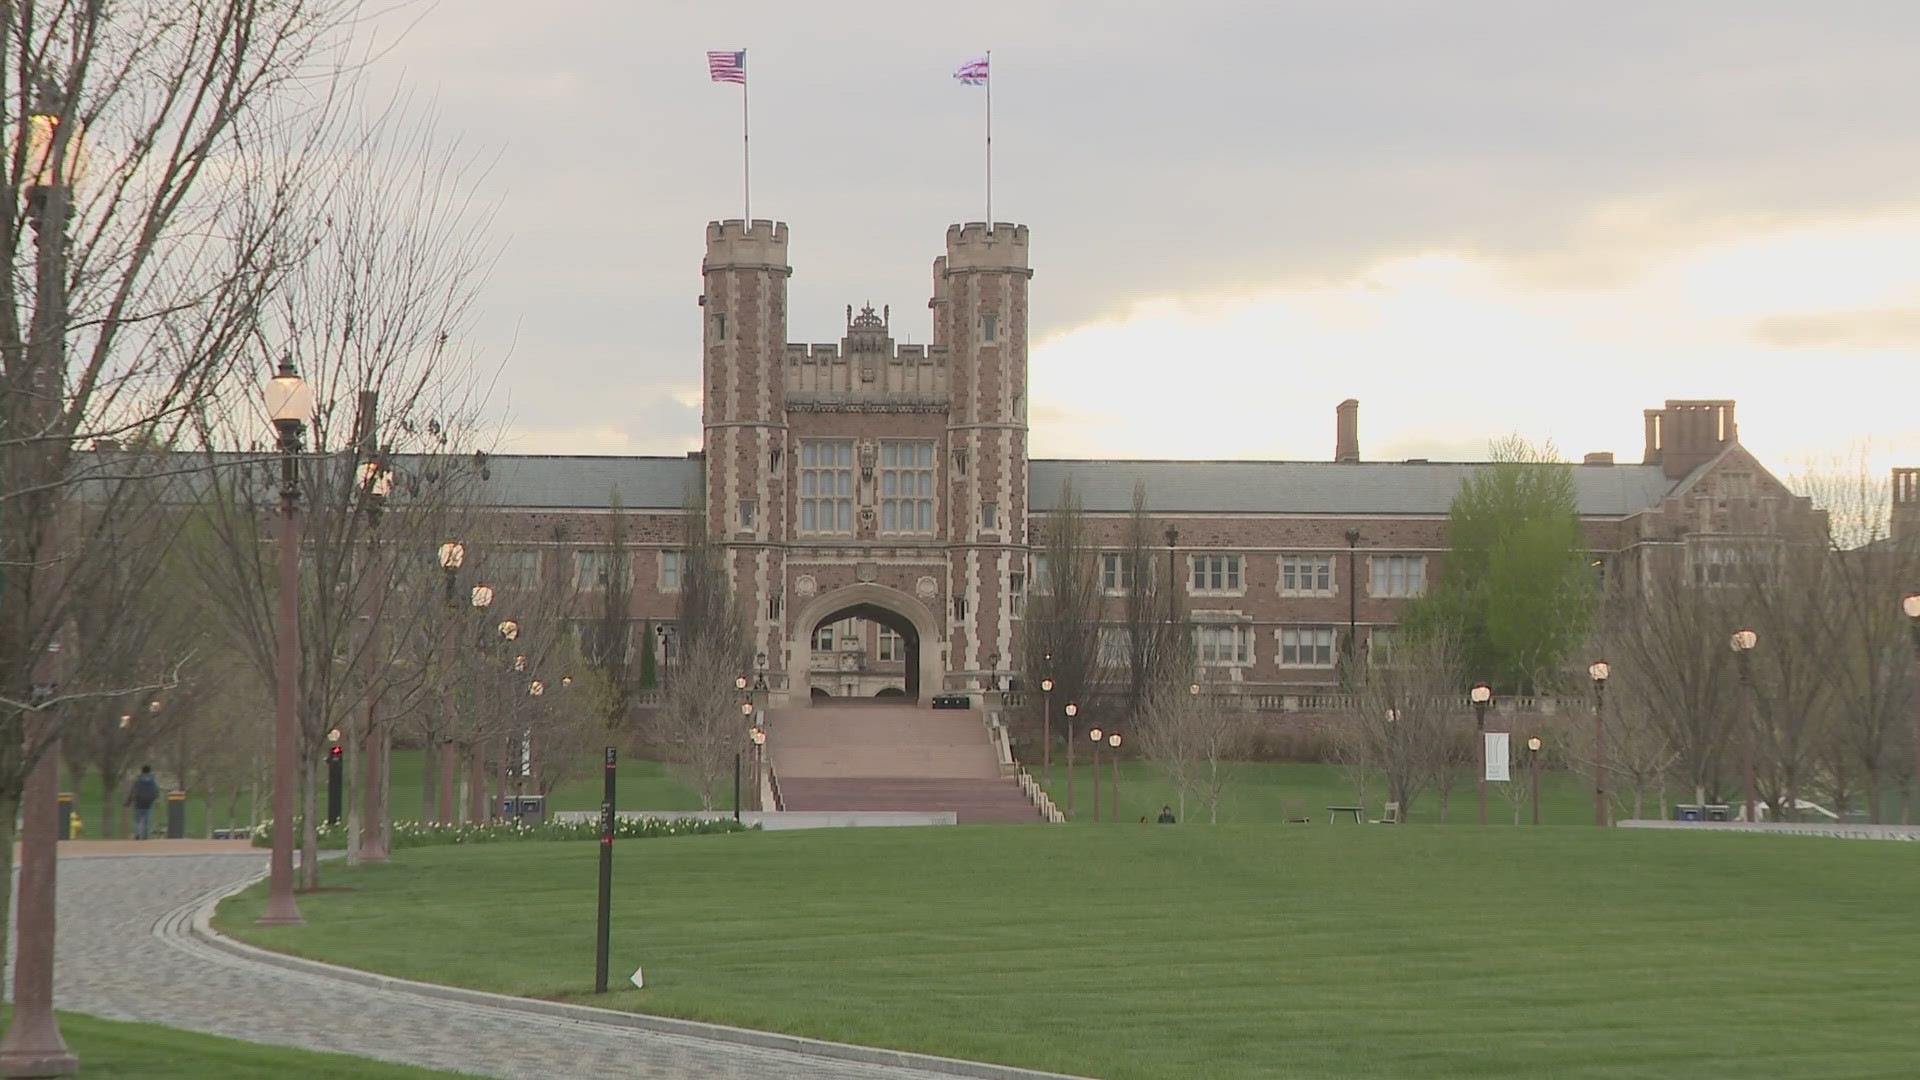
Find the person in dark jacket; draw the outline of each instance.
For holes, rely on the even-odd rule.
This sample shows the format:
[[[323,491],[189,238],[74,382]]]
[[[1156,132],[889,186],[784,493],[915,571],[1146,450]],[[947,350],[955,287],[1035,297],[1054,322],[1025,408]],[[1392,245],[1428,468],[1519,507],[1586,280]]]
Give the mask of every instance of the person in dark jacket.
[[[1176,820],[1171,808],[1170,804],[1163,804],[1163,807],[1157,819],[1157,823],[1164,824],[1174,824]]]
[[[141,772],[131,785],[125,803],[134,809],[133,830],[133,840],[145,840],[150,836],[152,809],[160,794],[159,786],[150,765],[143,765]]]

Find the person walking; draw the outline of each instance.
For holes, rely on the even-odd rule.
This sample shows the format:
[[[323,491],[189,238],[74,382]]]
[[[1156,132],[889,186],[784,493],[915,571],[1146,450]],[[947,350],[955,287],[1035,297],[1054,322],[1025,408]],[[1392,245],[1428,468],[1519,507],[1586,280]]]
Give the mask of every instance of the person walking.
[[[150,765],[143,765],[141,772],[132,783],[124,805],[130,805],[134,809],[133,828],[133,840],[144,840],[150,837],[152,809],[160,794],[159,786]]]
[[[1174,824],[1176,820],[1171,808],[1170,804],[1163,804],[1163,807],[1157,819],[1157,823],[1164,824]]]

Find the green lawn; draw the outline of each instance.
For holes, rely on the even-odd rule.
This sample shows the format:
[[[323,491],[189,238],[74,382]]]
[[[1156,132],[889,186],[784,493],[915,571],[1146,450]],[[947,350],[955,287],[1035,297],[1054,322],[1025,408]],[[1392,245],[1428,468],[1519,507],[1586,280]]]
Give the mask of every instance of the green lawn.
[[[80,1060],[82,1077],[115,1077],[145,1080],[206,1080],[228,1078],[300,1077],[304,1080],[450,1080],[467,1075],[410,1067],[343,1055],[275,1047],[189,1032],[157,1025],[120,1022],[65,1012],[57,1014],[62,1036]]]
[[[616,855],[615,981],[644,961],[650,986],[595,1000],[625,1008],[1112,1078],[1399,1077],[1907,1077],[1920,1054],[1920,935],[1913,931],[1920,853],[1903,844],[1565,828],[1145,827],[1006,826],[753,833],[621,844]],[[257,889],[227,904],[219,925],[253,943],[398,975],[544,997],[591,998],[596,845],[554,844],[408,850],[387,866],[327,869],[328,883],[352,888],[302,898],[307,926],[264,930],[251,925],[262,900]]]
[[[1329,805],[1356,805],[1357,791],[1346,771],[1334,765],[1302,763],[1238,763],[1231,766],[1230,780],[1219,809],[1219,823],[1278,824],[1287,819],[1286,803],[1303,803],[1312,822],[1326,824]],[[1591,825],[1593,818],[1591,778],[1551,769],[1540,774],[1541,818],[1543,825]],[[1120,768],[1121,822],[1137,822],[1142,815],[1154,820],[1162,805],[1172,805],[1178,814],[1179,800],[1159,770],[1145,762],[1125,761]],[[1514,784],[1488,784],[1488,824],[1513,827],[1515,805],[1502,793],[1503,789],[1522,796],[1519,821],[1531,822],[1531,806],[1526,778],[1523,773]],[[1451,793],[1448,821],[1455,825],[1476,821],[1476,789],[1472,774],[1462,776]],[[1074,791],[1075,821],[1092,818],[1092,770],[1085,757],[1076,759]],[[1417,796],[1409,820],[1413,823],[1439,822],[1439,794],[1430,787]],[[1048,793],[1063,810],[1067,807],[1066,764],[1062,758],[1054,760]],[[1370,779],[1365,796],[1370,819],[1379,819],[1388,793],[1383,777]],[[1111,819],[1112,763],[1103,757],[1099,779],[1102,821]],[[1190,800],[1186,817],[1195,822],[1206,822],[1205,810]],[[1659,807],[1650,799],[1644,809],[1646,816],[1659,817]]]

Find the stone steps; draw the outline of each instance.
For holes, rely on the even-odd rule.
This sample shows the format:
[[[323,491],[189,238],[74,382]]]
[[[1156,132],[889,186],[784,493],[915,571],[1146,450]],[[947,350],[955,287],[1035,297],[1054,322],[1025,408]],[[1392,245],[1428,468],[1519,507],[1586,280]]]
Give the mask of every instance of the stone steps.
[[[780,781],[786,810],[881,811],[952,811],[960,824],[991,822],[1040,822],[1037,811],[1012,780],[935,779],[911,777],[867,777],[839,779],[814,777]]]
[[[933,710],[904,705],[865,703],[777,709],[769,719],[768,753],[777,773],[785,809],[799,811],[953,811],[959,822],[1015,821],[1038,822],[1039,814],[1012,779],[1003,778],[980,713],[972,710]]]

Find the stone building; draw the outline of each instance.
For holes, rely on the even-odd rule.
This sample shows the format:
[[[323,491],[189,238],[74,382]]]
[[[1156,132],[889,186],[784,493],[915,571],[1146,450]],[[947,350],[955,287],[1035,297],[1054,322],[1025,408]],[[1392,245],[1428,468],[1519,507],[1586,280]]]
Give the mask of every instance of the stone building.
[[[1008,678],[1019,651],[1023,606],[1035,575],[1033,542],[1070,478],[1097,536],[1118,545],[1137,481],[1144,481],[1151,511],[1178,532],[1149,572],[1173,574],[1210,678],[1268,692],[1311,690],[1335,682],[1335,661],[1350,645],[1362,656],[1390,647],[1402,607],[1434,578],[1445,546],[1447,508],[1474,463],[1365,460],[1356,400],[1338,404],[1331,461],[1030,461],[1027,450],[1029,229],[1018,225],[953,225],[933,266],[928,345],[896,344],[889,307],[849,309],[839,343],[797,344],[787,341],[788,227],[781,222],[712,222],[702,268],[703,452],[682,458],[494,457],[486,497],[505,516],[523,575],[599,590],[615,565],[631,572],[632,649],[653,649],[660,670],[670,672],[683,509],[699,493],[750,620],[757,665],[774,699],[975,690]],[[1645,412],[1646,449],[1638,465],[1591,453],[1573,472],[1598,578],[1674,570],[1708,582],[1782,535],[1818,531],[1822,518],[1739,445],[1732,401],[1672,401]],[[610,515],[620,515],[627,559],[614,558],[604,544]],[[1114,553],[1102,555],[1104,581],[1117,593],[1125,574]],[[1901,507],[1920,505],[1919,485]]]

